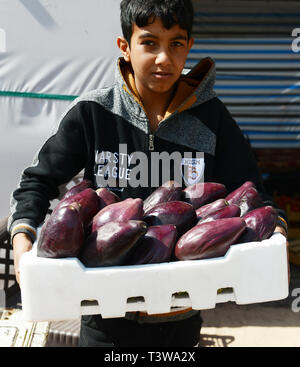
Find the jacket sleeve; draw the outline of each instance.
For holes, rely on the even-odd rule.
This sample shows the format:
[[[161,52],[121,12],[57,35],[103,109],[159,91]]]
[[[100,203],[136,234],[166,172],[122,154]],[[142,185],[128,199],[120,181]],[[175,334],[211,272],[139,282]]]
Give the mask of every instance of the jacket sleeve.
[[[77,174],[81,171],[85,164],[87,152],[84,129],[84,119],[82,105],[81,103],[71,107],[59,124],[57,131],[49,137],[35,157],[32,165],[24,170],[21,177],[18,188],[12,193],[11,200],[11,211],[8,223],[8,230],[12,239],[15,234],[21,232],[27,233],[31,238],[33,242],[36,238],[36,228],[42,223],[46,216],[51,201],[59,196],[59,191],[58,186],[68,182]]]
[[[215,158],[215,178],[216,182],[222,182],[230,192],[237,188],[246,181],[252,181],[255,185],[265,205],[271,205],[278,211],[278,224],[285,228],[287,232],[287,225],[288,219],[285,212],[280,208],[277,205],[272,198],[266,191],[263,185],[263,180],[252,148],[237,124],[223,103],[221,101],[221,113],[219,129],[217,136],[217,140]]]

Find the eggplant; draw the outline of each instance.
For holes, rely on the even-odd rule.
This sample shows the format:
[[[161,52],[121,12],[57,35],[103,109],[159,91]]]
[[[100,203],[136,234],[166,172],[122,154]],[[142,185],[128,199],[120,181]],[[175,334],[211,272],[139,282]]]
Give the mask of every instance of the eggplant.
[[[147,224],[149,226],[161,225],[166,224],[172,224],[176,226],[177,230],[177,235],[180,236],[196,224],[197,218],[196,213],[192,205],[188,203],[181,201],[171,201],[169,202],[165,202],[158,204],[148,211],[146,217],[145,215],[143,219]]]
[[[197,219],[199,220],[205,217],[219,209],[223,208],[229,205],[229,204],[223,197],[222,199],[218,199],[212,202],[202,206],[197,209],[196,210]]]
[[[84,228],[80,216],[81,206],[76,202],[61,207],[50,215],[43,226],[37,244],[37,256],[41,257],[54,258],[77,257],[84,243]]]
[[[246,230],[238,241],[240,243],[250,242],[255,241],[261,241],[270,237],[273,233],[277,224],[278,215],[276,210],[271,206],[265,206],[252,210],[243,216],[246,223]]]
[[[92,220],[95,215],[99,212],[100,208],[100,201],[99,197],[95,191],[91,188],[87,188],[71,196],[60,201],[56,207],[55,206],[54,213],[58,209],[64,206],[68,205],[73,202],[77,202],[81,207],[80,213],[80,217],[83,223],[84,227],[87,227]]]
[[[241,210],[239,206],[235,204],[231,204],[217,210],[200,219],[197,224],[204,223],[218,219],[226,218],[239,217],[240,217]]]
[[[62,198],[61,200],[67,199],[68,198],[88,188],[91,188],[92,186],[92,181],[87,179],[83,179],[83,180],[69,189]]]
[[[225,199],[227,200],[229,204],[236,204],[244,194],[246,190],[247,190],[252,187],[252,188],[256,188],[255,184],[251,181],[246,181],[240,186],[236,189],[228,194]]]
[[[148,196],[144,201],[144,210],[145,214],[156,205],[163,202],[174,201],[180,201],[182,197],[182,189],[179,185],[179,184],[174,181],[169,181],[159,187]]]
[[[243,218],[239,217],[218,219],[217,220],[197,225],[181,236],[175,246],[175,257],[179,260],[191,260],[212,258],[224,256],[230,247],[241,235],[246,228],[246,224]]]
[[[238,201],[234,203],[239,206],[241,210],[241,214],[239,215],[243,216],[248,212],[259,207],[261,207],[264,205],[258,192],[254,187],[249,187],[241,196]]]
[[[176,241],[177,235],[177,231],[176,226],[169,224],[165,225],[152,226],[148,227],[147,232],[133,249],[129,255],[127,259],[126,264],[131,265],[146,264],[167,262],[171,260],[171,258]]]
[[[99,210],[111,204],[118,202],[122,201],[121,200],[118,195],[106,188],[103,187],[96,190],[97,195],[99,196],[100,206]]]
[[[129,252],[142,236],[144,236],[147,230],[147,224],[141,221],[130,220],[126,222],[118,222],[112,221],[103,225],[89,235],[85,242],[79,257],[80,261],[87,267],[101,267],[123,265]]]
[[[129,220],[142,220],[144,215],[143,206],[143,200],[139,198],[134,199],[132,198],[127,198],[125,200],[111,204],[101,209],[94,217],[92,223],[92,232],[96,231],[99,227],[111,221],[125,222]]]
[[[184,197],[184,201],[188,202],[193,206],[195,210],[202,206],[212,202],[218,199],[225,198],[227,191],[225,185],[219,183],[211,182],[204,182],[202,183],[197,183],[187,187],[183,191]]]

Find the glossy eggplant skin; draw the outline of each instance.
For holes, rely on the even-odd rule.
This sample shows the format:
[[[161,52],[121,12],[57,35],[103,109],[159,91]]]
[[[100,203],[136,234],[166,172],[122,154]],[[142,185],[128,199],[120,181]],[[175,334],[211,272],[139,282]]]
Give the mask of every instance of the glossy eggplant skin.
[[[144,215],[143,206],[143,200],[139,198],[133,199],[134,198],[129,198],[122,201],[111,204],[105,207],[98,212],[94,217],[92,223],[92,232],[96,231],[99,227],[109,222],[114,221],[125,222],[131,220],[142,220]]]
[[[63,200],[68,198],[88,188],[90,188],[92,187],[92,183],[91,181],[87,179],[83,179],[83,180],[69,189],[62,198],[61,200]]]
[[[174,181],[170,181],[166,183],[159,187],[148,196],[144,201],[144,211],[145,215],[146,215],[148,211],[152,209],[154,206],[163,202],[174,201],[180,201],[182,197],[183,194],[182,189],[179,185],[179,184]]]
[[[118,202],[122,201],[121,200],[118,195],[113,192],[110,190],[104,187],[96,190],[96,192],[99,197],[100,202],[100,206],[99,210],[111,204]]]
[[[122,265],[126,265],[126,258],[129,252],[138,241],[147,231],[147,225],[142,221],[130,220],[126,222],[109,222],[98,228],[98,230],[91,233],[86,240],[79,256],[80,261],[87,267],[101,267]]]
[[[201,183],[197,183],[193,185],[189,186],[183,190],[184,198],[183,200],[189,203],[193,206],[195,210],[202,206],[214,201],[218,199],[225,198],[227,191],[225,185],[219,183],[211,182],[205,182]]]
[[[222,199],[218,199],[212,202],[202,206],[197,209],[196,210],[197,219],[199,220],[220,209],[225,207],[229,205],[229,204],[223,197]]]
[[[177,230],[177,235],[180,236],[196,224],[197,218],[196,213],[192,205],[188,203],[181,201],[171,201],[169,202],[165,202],[158,204],[148,211],[147,215],[143,219],[147,224],[149,226],[161,225],[166,224],[171,224],[176,226]]]
[[[81,208],[77,202],[64,206],[53,212],[43,225],[38,241],[37,248],[37,256],[41,257],[54,258],[77,257],[84,243],[84,228],[79,214]]]
[[[273,233],[277,224],[278,215],[276,210],[271,206],[265,206],[253,210],[244,215],[243,218],[246,223],[246,230],[240,238],[238,242],[241,243],[256,241],[261,241],[270,237]]]
[[[86,188],[76,194],[62,200],[58,204],[54,210],[54,213],[58,209],[64,206],[68,205],[73,202],[79,203],[81,207],[80,214],[81,219],[85,227],[92,221],[93,217],[97,214],[100,209],[100,202],[99,197],[94,190],[90,188]]]
[[[179,260],[191,260],[211,258],[220,257],[225,255],[231,245],[236,242],[246,228],[246,224],[244,220],[238,216],[234,218],[217,219],[210,222],[200,224],[195,226],[183,235],[178,241],[175,246],[175,257]]]
[[[239,206],[235,204],[231,204],[219,209],[214,212],[211,213],[199,220],[197,224],[199,224],[211,221],[218,219],[226,218],[239,217],[240,217],[240,215],[241,211]]]
[[[237,202],[234,203],[239,206],[241,210],[241,214],[239,215],[243,216],[250,211],[259,207],[263,206],[263,203],[259,194],[257,190],[253,187],[249,187],[241,196]]]
[[[127,259],[126,264],[131,265],[148,264],[155,263],[170,262],[172,254],[176,241],[177,235],[177,231],[176,226],[167,224],[168,225],[164,225],[152,226],[148,227],[146,234],[141,239],[138,243],[133,249],[129,255]]]
[[[251,181],[246,181],[239,187],[233,191],[228,194],[225,199],[227,200],[229,204],[235,204],[238,202],[245,192],[247,190],[252,187],[252,188],[256,188],[254,183]]]

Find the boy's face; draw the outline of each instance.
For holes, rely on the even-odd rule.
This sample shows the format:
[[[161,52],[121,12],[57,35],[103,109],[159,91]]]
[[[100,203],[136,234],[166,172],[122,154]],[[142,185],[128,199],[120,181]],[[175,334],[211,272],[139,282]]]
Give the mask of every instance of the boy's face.
[[[130,47],[126,41],[123,47],[118,43],[126,61],[130,62],[134,71],[134,76],[137,89],[141,96],[146,95],[166,93],[172,90],[173,86],[180,76],[185,64],[188,53],[193,44],[193,39],[188,39],[187,31],[176,25],[170,29],[166,29],[160,19],[156,19],[153,23],[140,28],[134,23]]]

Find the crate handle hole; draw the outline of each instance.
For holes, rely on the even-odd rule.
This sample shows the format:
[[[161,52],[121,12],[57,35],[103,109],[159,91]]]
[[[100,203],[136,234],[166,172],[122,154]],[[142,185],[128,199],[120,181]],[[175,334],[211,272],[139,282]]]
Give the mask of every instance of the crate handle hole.
[[[128,297],[127,300],[127,304],[134,303],[145,303],[145,298],[142,296],[139,296],[135,297]]]
[[[97,300],[82,300],[81,303],[81,307],[95,306],[99,306],[99,304]]]
[[[217,291],[217,294],[232,294],[234,293],[234,289],[231,287],[227,287],[223,288],[219,288]]]
[[[172,298],[174,297],[176,299],[186,299],[190,298],[189,293],[186,291],[178,291],[180,292],[176,292],[172,294]]]

